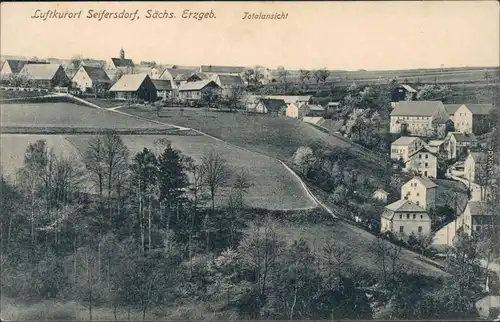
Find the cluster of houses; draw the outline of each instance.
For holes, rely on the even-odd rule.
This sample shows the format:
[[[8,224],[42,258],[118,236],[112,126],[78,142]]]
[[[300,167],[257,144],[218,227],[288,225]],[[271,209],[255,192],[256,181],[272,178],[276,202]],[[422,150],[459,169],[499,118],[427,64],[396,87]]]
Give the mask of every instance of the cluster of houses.
[[[44,61],[7,59],[2,66],[0,74],[2,80],[7,80],[13,75],[23,76],[30,82],[30,86],[47,89],[58,87],[67,87],[85,93],[95,93],[106,92],[119,99],[138,99],[151,102],[160,99],[177,99],[183,101],[194,101],[201,100],[203,92],[212,89],[219,91],[223,95],[228,95],[236,87],[245,86],[244,75],[246,68],[241,66],[204,66],[196,67],[169,65],[135,65],[133,60],[125,57],[125,52],[122,48],[118,57],[114,57],[106,61],[84,59],[78,62],[79,66],[75,68],[73,62],[51,59]],[[271,75],[267,69],[263,68],[261,74],[264,81],[270,79]]]
[[[438,166],[438,157],[454,164],[448,173],[472,182],[476,182],[476,174],[479,166],[486,162],[486,155],[478,150],[479,146],[477,136],[489,130],[488,116],[493,106],[486,104],[444,104],[440,101],[412,101],[416,92],[408,84],[397,88],[392,98],[397,101],[392,104],[393,109],[390,115],[390,133],[403,134],[391,144],[390,158],[399,163],[403,170],[417,173],[415,177],[401,187],[401,199],[386,206],[381,216],[381,232],[391,232],[396,235],[407,236],[412,233],[428,237],[431,233],[431,219],[428,212],[435,206],[437,184],[432,179],[437,178]],[[469,234],[487,229],[491,224],[491,218],[484,200],[468,201],[463,214],[458,214],[457,226]],[[374,198],[387,202],[387,192],[378,189],[374,194]]]

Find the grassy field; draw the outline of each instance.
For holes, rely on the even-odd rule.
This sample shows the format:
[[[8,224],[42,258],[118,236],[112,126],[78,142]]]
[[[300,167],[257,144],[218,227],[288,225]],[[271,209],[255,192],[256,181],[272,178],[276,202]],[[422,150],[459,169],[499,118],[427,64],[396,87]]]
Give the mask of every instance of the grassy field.
[[[301,238],[306,240],[312,249],[319,253],[328,242],[345,246],[352,251],[353,255],[351,266],[346,268],[346,272],[353,271],[348,268],[360,268],[368,271],[372,273],[379,273],[380,267],[376,261],[377,242],[375,236],[364,230],[340,220],[336,220],[330,225],[319,224],[303,225],[296,225],[292,223],[286,225],[280,225],[277,229],[278,234],[285,237],[288,242],[290,243]],[[432,276],[438,276],[444,274],[443,272],[434,266],[421,261],[415,253],[403,249],[401,257],[402,264],[406,266],[409,271]]]
[[[96,129],[103,128],[109,128],[113,129],[120,128],[169,128],[167,126],[141,120],[109,111],[91,108],[74,104],[66,103],[46,103],[42,104],[2,104],[0,118],[0,127],[28,127],[33,128],[56,127],[92,128]]]
[[[193,128],[238,146],[268,155],[283,160],[288,160],[300,146],[312,146],[319,144],[329,146],[352,147],[349,143],[316,128],[304,122],[290,118],[261,115],[247,115],[241,112],[231,113],[212,111],[207,112],[203,109],[185,109],[181,112],[179,108],[164,108],[158,117],[155,111],[141,108],[127,108],[119,109],[124,112],[167,123]]]
[[[154,143],[159,139],[168,139],[175,148],[199,162],[204,154],[212,149],[224,156],[227,160],[231,171],[235,173],[243,170],[248,173],[253,184],[245,198],[248,205],[252,207],[275,210],[288,209],[298,209],[316,207],[315,203],[308,197],[299,180],[282,166],[279,162],[271,158],[234,147],[206,136],[185,136],[123,135],[122,139],[129,149],[132,156],[146,147],[158,153],[162,150]],[[85,149],[90,136],[82,135],[66,136],[67,140],[81,151]],[[227,198],[229,188],[232,184],[231,179],[222,191],[218,202],[223,203]]]
[[[27,97],[37,97],[45,95],[47,95],[48,94],[44,92],[18,91],[0,89],[0,99],[24,98]]]

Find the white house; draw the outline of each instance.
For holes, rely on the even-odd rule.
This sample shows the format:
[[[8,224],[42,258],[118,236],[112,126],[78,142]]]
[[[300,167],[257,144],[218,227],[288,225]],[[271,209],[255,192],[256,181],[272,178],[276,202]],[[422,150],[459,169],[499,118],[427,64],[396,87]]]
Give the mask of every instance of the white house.
[[[106,63],[105,68],[105,70],[109,77],[111,79],[116,78],[115,77],[119,71],[123,73],[128,73],[132,71],[135,66],[132,60],[128,58],[125,58],[125,51],[121,48],[119,57],[110,58]]]
[[[83,92],[91,92],[108,90],[111,85],[111,81],[106,73],[102,67],[81,66],[75,74],[71,80],[74,87],[79,88]]]
[[[425,142],[418,137],[413,137],[403,136],[394,141],[391,145],[391,151],[390,156],[392,160],[401,160],[405,162],[409,160],[409,156],[425,145]]]
[[[221,92],[222,91],[221,87],[211,80],[202,80],[204,81],[187,82],[181,83],[178,89],[178,95],[179,99],[189,101],[200,101],[203,97],[203,93],[206,91],[212,90]]]
[[[493,104],[462,104],[457,110],[454,114],[454,122],[455,130],[461,132],[468,133],[481,134],[487,132],[491,127],[489,120],[489,113],[493,108]]]
[[[405,164],[405,171],[411,170],[415,171],[426,177],[433,178],[437,178],[437,156],[433,153],[426,147],[424,146],[412,154],[411,154]]]
[[[486,159],[486,155],[480,152],[469,152],[469,153],[464,163],[464,175],[465,179],[470,181],[472,182],[476,182],[476,175],[477,173],[482,174],[478,172],[478,167],[484,166],[485,165],[487,161]]]
[[[389,192],[386,191],[380,188],[373,193],[373,199],[378,200],[385,203],[385,201],[386,203],[389,195]]]
[[[466,207],[462,216],[463,220],[462,225],[464,232],[469,235],[473,234],[480,234],[486,230],[492,227],[492,213],[490,207],[486,201],[469,201]]]
[[[431,220],[427,212],[421,207],[406,199],[402,199],[386,206],[384,211],[381,216],[381,233],[390,232],[401,237],[405,237],[411,234],[426,236],[429,236],[431,232]]]
[[[280,99],[261,98],[258,102],[254,107],[247,107],[247,112],[252,113],[266,114],[281,115],[285,115],[287,106],[284,100]]]
[[[440,138],[445,136],[446,124],[449,119],[449,115],[441,101],[401,101],[394,104],[394,108],[390,114],[390,132],[393,133],[409,132],[412,136],[431,137],[435,137]]]
[[[436,201],[436,197],[437,185],[427,177],[416,176],[410,180],[403,185],[401,189],[401,198],[407,199],[411,201],[417,205],[428,211],[433,208],[435,208]]]
[[[439,153],[443,152],[444,146],[444,140],[429,140],[427,143],[427,147],[429,150],[430,151],[435,154],[439,154]]]
[[[238,75],[234,75],[218,74],[213,76],[214,80],[222,89],[222,94],[225,96],[230,95],[233,89],[238,88],[243,88],[245,85],[244,81],[242,77]]]
[[[451,120],[454,122],[455,122],[455,114],[458,109],[463,105],[461,104],[444,104],[444,106],[447,112],[450,119]]]
[[[14,75],[19,73],[23,68],[26,64],[48,64],[48,62],[31,61],[27,60],[18,60],[6,59],[2,65],[0,72],[0,76],[2,80],[7,79],[10,75],[14,74]]]
[[[286,116],[292,118],[298,119],[302,119],[307,114],[309,110],[308,108],[308,104],[304,102],[298,102],[294,103],[288,104],[286,111]]]
[[[447,157],[449,160],[458,158],[457,157],[461,154],[476,146],[477,142],[476,137],[472,134],[457,132],[449,132],[444,140],[444,149],[447,153]]]

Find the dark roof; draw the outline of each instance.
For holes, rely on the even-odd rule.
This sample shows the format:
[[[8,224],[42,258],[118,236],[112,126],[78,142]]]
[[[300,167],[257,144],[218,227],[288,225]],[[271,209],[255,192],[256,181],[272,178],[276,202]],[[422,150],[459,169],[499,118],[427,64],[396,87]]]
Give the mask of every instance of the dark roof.
[[[310,111],[324,111],[325,109],[321,106],[320,105],[308,104],[307,107],[308,107]]]
[[[423,208],[419,206],[407,199],[401,199],[397,201],[386,206],[384,211],[381,216],[391,220],[392,220],[396,212],[409,212],[422,213],[426,213],[426,212]]]
[[[218,73],[232,73],[239,74],[244,72],[245,68],[246,67],[236,66],[220,66],[206,65],[202,65],[200,70],[201,72]]]
[[[261,98],[260,101],[266,108],[268,111],[269,112],[279,112],[282,108],[286,108],[288,106],[287,105],[283,99],[277,99]]]
[[[464,104],[472,113],[474,115],[488,115],[491,110],[493,109],[493,105],[491,104]]]
[[[104,70],[101,67],[83,66],[80,68],[84,69],[87,74],[88,74],[92,81],[102,82],[107,83],[111,82],[108,76]]]
[[[399,86],[400,87],[401,87],[408,91],[409,92],[416,93],[417,91],[415,89],[408,85],[404,84]]]
[[[171,82],[168,80],[160,80],[154,79],[152,80],[154,85],[158,92],[159,91],[163,91],[170,90],[172,89]]]
[[[472,134],[468,134],[460,132],[454,132],[450,135],[453,135],[455,138],[457,142],[472,142],[476,141],[476,137]]]
[[[446,110],[450,115],[455,113],[462,105],[463,104],[444,104]]]
[[[81,65],[85,66],[100,67],[104,67],[106,63],[104,60],[87,59],[83,59],[81,62]]]
[[[134,67],[134,64],[132,60],[131,59],[123,58],[125,59],[119,58],[111,58],[112,61],[115,67]]]
[[[488,206],[486,202],[484,201],[469,201],[468,205],[469,205],[471,216],[485,215],[489,215],[491,214],[489,210],[488,212]]]
[[[220,83],[223,86],[244,86],[244,82],[242,78],[238,75],[218,75]]]
[[[196,72],[195,71],[195,70],[190,69],[172,68],[166,68],[163,72],[160,78],[162,78],[163,74],[167,72],[171,75],[173,79],[177,79],[175,78],[180,75],[186,76],[186,78]]]
[[[26,64],[48,64],[48,62],[33,61],[25,60],[12,60],[8,59],[10,60],[6,60],[4,64],[8,64],[13,74],[14,73],[19,73]]]
[[[393,116],[432,116],[438,113],[441,108],[446,111],[442,102],[440,101],[401,101],[396,103],[394,108],[390,115]]]
[[[423,146],[421,147],[415,151],[410,155],[409,156],[410,158],[414,155],[420,152],[427,152],[432,155],[436,155],[434,153],[429,150],[426,146]],[[408,162],[411,160],[406,161]]]

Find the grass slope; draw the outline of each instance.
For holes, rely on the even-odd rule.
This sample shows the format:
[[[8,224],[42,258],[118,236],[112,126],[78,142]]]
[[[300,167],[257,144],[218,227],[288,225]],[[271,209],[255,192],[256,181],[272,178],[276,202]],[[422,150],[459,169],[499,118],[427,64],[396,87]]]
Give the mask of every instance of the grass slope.
[[[123,135],[122,138],[125,144],[129,149],[132,156],[146,147],[158,153],[162,150],[154,143],[159,139],[168,139],[175,148],[199,162],[204,154],[212,149],[221,154],[227,159],[230,170],[234,173],[244,170],[248,173],[253,184],[245,198],[248,205],[254,208],[260,208],[274,210],[299,209],[315,207],[316,205],[308,196],[298,179],[277,161],[265,156],[243,150],[205,136],[187,136]],[[65,137],[81,151],[85,149],[90,136],[82,135]],[[221,192],[221,197],[218,202],[221,203],[225,201],[233,182],[229,181]]]
[[[161,125],[151,122],[142,121],[132,117],[105,110],[96,109],[69,103],[42,103],[38,104],[2,104],[0,111],[0,127],[26,127],[35,128],[58,127],[78,127],[99,129],[104,128],[168,128],[168,126]]]

